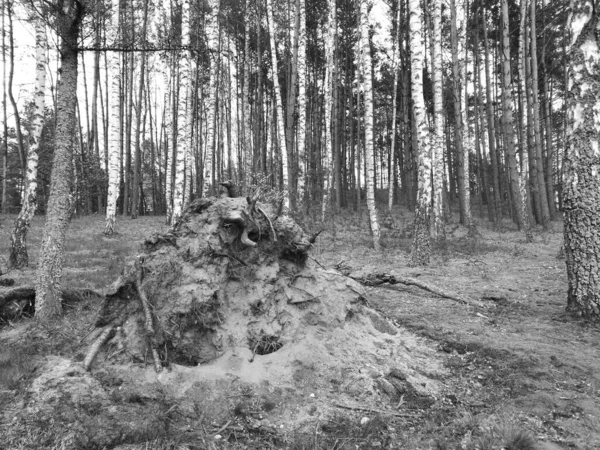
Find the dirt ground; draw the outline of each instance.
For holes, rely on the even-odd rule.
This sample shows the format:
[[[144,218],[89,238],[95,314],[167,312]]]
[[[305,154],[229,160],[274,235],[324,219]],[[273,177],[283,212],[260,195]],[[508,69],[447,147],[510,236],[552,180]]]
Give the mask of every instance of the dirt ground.
[[[68,447],[68,427],[55,426],[55,431],[44,434],[44,428],[23,417],[35,398],[51,397],[55,385],[46,380],[77,379],[88,391],[69,391],[69,400],[56,409],[28,411],[76,422],[83,428],[120,430],[108,439],[89,439],[98,448],[143,449],[255,448],[326,449],[384,448],[413,449],[600,449],[599,352],[599,327],[566,316],[566,268],[561,254],[562,224],[554,222],[552,231],[537,230],[532,245],[507,222],[495,230],[482,223],[477,241],[468,240],[462,227],[448,225],[448,245],[435,249],[432,264],[426,268],[408,268],[411,217],[400,211],[395,217],[395,230],[385,230],[382,253],[370,249],[366,220],[342,216],[328,225],[311,253],[309,265],[353,273],[384,272],[417,279],[470,299],[474,306],[442,298],[418,288],[399,285],[363,289],[368,305],[395,324],[394,334],[385,333],[373,318],[366,334],[350,325],[340,332],[310,338],[292,352],[283,350],[259,357],[261,370],[249,370],[248,355],[233,351],[210,368],[176,366],[160,375],[154,374],[150,364],[108,365],[110,353],[103,355],[91,375],[79,369],[98,305],[90,302],[78,305],[54,326],[41,330],[31,320],[5,325],[0,331],[0,437],[0,449],[56,448],[59,441]],[[219,384],[225,395],[211,398],[207,382]],[[81,397],[98,390],[95,407]],[[348,345],[349,334],[362,338],[362,345]],[[270,370],[280,375],[276,383],[263,374]],[[29,271],[14,277],[26,284]]]

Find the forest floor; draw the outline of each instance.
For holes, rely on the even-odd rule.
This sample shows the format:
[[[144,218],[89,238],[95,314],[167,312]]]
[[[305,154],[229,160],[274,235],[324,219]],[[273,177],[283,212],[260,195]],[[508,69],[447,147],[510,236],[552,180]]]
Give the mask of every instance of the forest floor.
[[[384,229],[382,252],[372,250],[366,216],[343,212],[327,224],[307,223],[311,231],[325,227],[310,255],[322,266],[363,273],[380,272],[419,279],[471,300],[469,305],[438,297],[419,288],[397,285],[366,288],[369,305],[412,334],[446,370],[436,380],[445,387],[432,403],[417,405],[403,402],[374,408],[358,404],[316,421],[312,435],[295,435],[293,422],[286,427],[285,436],[240,431],[233,411],[231,420],[212,429],[207,421],[202,440],[185,432],[185,415],[169,415],[168,435],[117,448],[124,449],[217,449],[236,448],[351,449],[357,448],[523,450],[566,448],[588,450],[600,448],[600,327],[570,317],[565,313],[567,284],[562,246],[562,223],[554,222],[550,231],[534,230],[535,242],[530,245],[508,220],[494,229],[485,221],[478,221],[479,238],[469,241],[463,227],[448,224],[448,241],[444,248],[434,248],[431,266],[424,268],[408,267],[412,216],[399,208],[393,215],[395,230]],[[16,345],[14,335],[34,326],[34,322],[0,324],[0,438],[0,449],[48,448],[16,426],[3,411],[14,410],[22,404],[40,361],[50,355],[73,358],[83,352],[81,343],[92,326],[98,308],[97,300],[89,300],[68,311],[63,319],[44,329],[44,338]],[[104,237],[102,216],[74,218],[68,231],[63,286],[103,290],[118,277],[125,260],[137,253],[144,238],[156,231],[167,231],[163,216],[119,220],[119,235]],[[32,285],[43,228],[43,218],[35,217],[28,239],[31,267],[2,276],[15,279],[17,285]],[[9,238],[14,216],[0,216],[0,256],[8,257]]]

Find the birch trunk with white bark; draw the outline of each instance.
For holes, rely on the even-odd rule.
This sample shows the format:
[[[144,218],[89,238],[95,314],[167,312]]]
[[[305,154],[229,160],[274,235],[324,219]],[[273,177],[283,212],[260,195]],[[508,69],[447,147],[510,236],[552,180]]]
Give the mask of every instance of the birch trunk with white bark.
[[[434,109],[434,130],[431,145],[432,170],[433,174],[433,224],[432,235],[435,240],[440,241],[445,240],[443,193],[444,161],[444,126],[442,64],[442,33],[441,29],[442,9],[442,4],[441,0],[433,0],[432,35],[432,66]]]
[[[116,51],[112,51],[109,55],[109,68],[111,83],[109,90],[110,103],[108,107],[110,117],[109,122],[108,155],[108,189],[106,215],[105,228],[104,233],[108,235],[116,233],[116,225],[117,201],[119,196],[121,152],[120,154],[121,130],[120,120],[121,116],[121,98],[120,91],[121,69],[121,58],[120,53]],[[119,0],[112,0],[112,15],[107,32],[109,37],[112,41],[114,46],[118,45],[120,40],[119,27]]]
[[[380,235],[375,198],[374,177],[373,145],[374,135],[374,115],[372,73],[372,62],[369,38],[369,25],[367,0],[360,0],[360,44],[362,52],[361,58],[362,66],[363,84],[365,111],[365,154],[367,177],[366,176],[367,203],[374,246],[376,251],[380,251]]]
[[[306,183],[306,175],[308,171],[308,166],[306,152],[306,133],[307,113],[306,90],[306,79],[307,75],[306,66],[306,50],[307,44],[306,21],[306,7],[305,0],[296,0],[299,24],[298,39],[298,111],[297,134],[297,156],[298,162],[297,185],[297,197],[300,203],[304,201],[304,194]]]
[[[202,196],[206,196],[213,193],[215,189],[212,169],[215,150],[216,134],[217,82],[219,67],[218,46],[219,48],[219,24],[218,17],[220,6],[219,0],[208,0],[208,9],[205,24],[207,43],[210,56],[210,65],[208,95],[206,135],[203,170],[203,179]]]
[[[192,113],[191,100],[192,100],[191,77],[191,72],[192,60],[191,49],[181,51],[179,62],[180,60],[179,79],[179,98],[177,116],[178,131],[175,164],[175,180],[173,192],[173,210],[171,220],[171,225],[178,221],[182,214],[184,197],[185,181],[186,157],[189,152],[191,143]],[[190,46],[190,0],[183,0],[182,7],[182,47]]]
[[[290,205],[288,153],[286,147],[282,99],[278,73],[277,50],[275,42],[275,25],[273,15],[273,7],[272,0],[266,0],[267,8],[267,16],[270,41],[272,72],[273,84],[273,88],[275,92],[276,114],[276,126],[278,146],[278,152],[280,152],[282,169],[282,183],[283,187],[282,192],[283,205],[284,211],[289,211]]]
[[[323,131],[323,140],[324,156],[323,160],[324,178],[322,208],[322,220],[325,221],[328,210],[331,210],[331,195],[334,169],[333,165],[332,134],[332,116],[333,94],[333,77],[334,67],[333,67],[336,18],[336,5],[335,0],[328,0],[328,18],[325,39],[325,55],[326,61],[324,87],[324,109],[325,113]]]
[[[418,155],[418,182],[417,203],[415,211],[415,223],[410,264],[414,266],[421,266],[429,264],[431,252],[430,241],[430,223],[432,194],[431,175],[431,148],[429,139],[425,105],[423,94],[423,65],[425,50],[423,41],[422,10],[420,0],[409,0],[408,4],[409,16],[409,27],[411,74],[411,94],[415,121],[417,149],[415,149]]]
[[[27,171],[25,175],[25,188],[21,210],[15,222],[11,237],[11,247],[9,261],[10,267],[17,268],[28,266],[29,261],[26,243],[28,231],[37,206],[37,199],[36,195],[37,187],[38,153],[44,123],[45,89],[47,58],[47,44],[45,24],[41,18],[35,19],[36,47],[35,53],[36,61],[36,75],[34,93],[34,103],[33,116],[27,160]]]

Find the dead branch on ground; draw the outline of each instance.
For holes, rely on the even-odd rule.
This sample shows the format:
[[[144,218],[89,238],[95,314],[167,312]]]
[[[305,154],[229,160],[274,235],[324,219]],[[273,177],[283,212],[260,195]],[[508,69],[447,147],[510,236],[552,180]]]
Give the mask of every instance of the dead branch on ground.
[[[478,306],[477,303],[452,293],[450,293],[438,287],[425,282],[419,281],[413,278],[408,278],[392,275],[388,273],[371,273],[358,276],[349,275],[349,277],[366,286],[380,286],[386,284],[391,285],[402,284],[408,286],[414,286],[442,297],[464,304],[469,304],[474,306]]]

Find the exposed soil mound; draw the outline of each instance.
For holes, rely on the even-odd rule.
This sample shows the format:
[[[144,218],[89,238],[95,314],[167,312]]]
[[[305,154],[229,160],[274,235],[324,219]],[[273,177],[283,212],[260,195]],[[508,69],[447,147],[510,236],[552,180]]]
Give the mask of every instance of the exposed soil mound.
[[[149,402],[159,412],[185,418],[192,430],[222,431],[222,423],[236,432],[261,432],[285,441],[285,434],[345,409],[365,414],[398,414],[398,408],[427,408],[442,389],[437,381],[442,371],[434,352],[413,335],[396,326],[368,306],[363,286],[338,272],[317,267],[308,256],[311,238],[289,217],[279,215],[273,207],[242,198],[211,198],[194,201],[180,220],[168,233],[151,235],[144,243],[144,252],[128,264],[103,301],[94,332],[87,339],[90,349],[83,365],[92,369],[93,378],[78,369],[74,375],[46,371],[33,385],[60,386],[55,380],[70,376],[69,385],[80,384],[83,392],[98,385],[102,388],[92,403],[119,416],[123,409],[122,392],[131,391],[134,398],[149,399],[148,392],[159,392],[163,399]],[[139,429],[127,428],[108,440],[87,444],[92,448],[132,441],[136,431],[143,435],[152,424],[143,420]],[[110,413],[106,422],[93,424],[96,429],[111,428]],[[83,430],[73,439],[88,439]],[[39,394],[36,401],[45,402],[46,395]],[[162,434],[162,427],[151,431]]]

